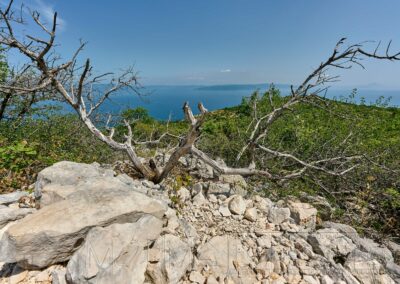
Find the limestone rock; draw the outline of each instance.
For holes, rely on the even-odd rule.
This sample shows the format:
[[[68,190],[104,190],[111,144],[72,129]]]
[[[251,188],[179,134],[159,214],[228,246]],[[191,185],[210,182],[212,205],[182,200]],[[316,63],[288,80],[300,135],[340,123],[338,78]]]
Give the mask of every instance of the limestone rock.
[[[289,208],[285,208],[274,207],[270,208],[268,218],[270,222],[278,225],[285,221],[289,218],[291,213]]]
[[[257,209],[253,207],[251,208],[246,209],[245,213],[244,214],[244,218],[252,222],[255,222],[256,221],[258,217],[257,210]]]
[[[212,194],[217,196],[222,195],[229,196],[233,194],[234,194],[234,192],[231,188],[229,184],[225,183],[223,183],[217,182],[219,183],[210,182],[209,184],[208,182],[207,195],[208,195]]]
[[[355,229],[348,225],[344,224],[337,223],[331,222],[324,222],[323,226],[329,228],[333,228],[337,230],[349,238],[359,247],[364,251],[369,253],[382,261],[387,262],[393,262],[394,258],[391,252],[385,245],[381,245],[377,243],[370,239],[360,238],[358,234]]]
[[[273,206],[273,204],[271,200],[267,198],[263,198],[257,195],[252,199],[254,199],[255,207],[261,211],[262,212],[267,214],[269,211]]]
[[[70,194],[74,191],[74,186],[83,181],[94,180],[104,176],[113,177],[113,171],[102,169],[97,163],[89,164],[78,163],[66,161],[62,161],[54,164],[53,166],[46,168],[39,173],[35,186],[35,198],[39,199],[43,198],[43,204],[57,200],[57,201]]]
[[[331,222],[324,222],[323,225],[323,227],[328,228],[332,228],[336,230],[344,235],[353,241],[354,244],[359,245],[360,238],[356,230],[352,227],[348,225],[344,224],[337,223]]]
[[[318,282],[313,276],[309,275],[305,275],[304,274],[303,279],[305,282],[305,283],[312,284],[319,284],[319,280]]]
[[[9,282],[7,283],[14,284],[20,283],[27,282],[25,281],[28,275],[28,271],[26,270],[25,270],[17,265],[18,266],[15,266],[9,279]]]
[[[226,183],[230,185],[230,187],[234,193],[240,195],[245,196],[247,192],[246,190],[247,188],[247,183],[244,178],[240,175],[221,175],[220,177],[219,175],[219,180],[224,183]]]
[[[192,186],[191,193],[192,197],[193,197],[198,194],[198,193],[203,191],[203,183],[196,183]]]
[[[147,262],[147,254],[144,247],[149,245],[151,241],[157,239],[162,230],[162,221],[155,217],[148,215],[140,218],[136,223],[116,224],[111,225],[105,228],[97,227],[90,230],[82,247],[74,253],[67,266],[67,281],[74,283],[121,283],[131,284],[144,282]]]
[[[28,193],[26,192],[20,191],[16,191],[14,192],[5,194],[1,194],[0,197],[0,205],[6,205],[17,202],[20,198],[28,195]]]
[[[207,277],[207,282],[205,283],[210,284],[218,284],[221,282],[218,282],[216,278],[212,275],[211,275]]]
[[[400,244],[394,243],[396,242],[388,241],[384,243],[386,244],[386,246],[390,249],[395,259],[399,264],[400,262]]]
[[[338,256],[346,256],[356,248],[353,242],[348,238],[334,229],[327,228],[325,229],[321,229],[310,235],[309,234],[308,241],[313,246],[314,251],[324,256],[329,259],[333,259],[333,257]]]
[[[147,273],[154,283],[178,283],[178,282],[186,272],[193,260],[193,256],[190,247],[176,236],[168,234],[159,237],[150,251],[155,251],[158,256],[151,263],[150,261],[147,267]]]
[[[309,229],[314,230],[315,228],[316,222],[317,210],[309,204],[307,203],[293,202],[289,202],[289,206],[291,213],[291,217],[295,220],[297,224],[303,226],[307,229]]]
[[[232,215],[231,212],[226,204],[221,204],[221,206],[219,208],[219,213],[224,217],[228,217]]]
[[[28,208],[15,208],[17,209],[5,207],[7,208],[0,208],[0,229],[7,225],[9,222],[21,219],[25,217],[26,215],[31,214],[36,211],[34,210],[36,209]]]
[[[26,217],[10,227],[4,234],[0,244],[0,260],[11,263],[18,262],[24,267],[46,267],[52,264],[68,260],[73,252],[79,248],[89,230],[95,226],[105,226],[115,223],[135,222],[144,215],[152,215],[161,219],[166,209],[166,205],[137,192],[123,188],[119,189],[100,188],[82,191],[78,191],[65,200],[49,205],[38,211]]]
[[[247,252],[239,240],[227,235],[225,236],[217,236],[210,239],[209,241],[202,245],[197,249],[199,265],[199,269],[202,267],[208,266],[210,270],[215,275],[220,275],[224,276],[229,275],[237,275],[237,271],[234,262],[238,267],[250,265],[251,260]]]
[[[190,247],[194,247],[196,243],[199,238],[198,234],[196,230],[190,223],[185,220],[180,219],[179,221],[181,226],[183,230],[183,232],[186,238],[186,241]]]
[[[334,284],[334,281],[327,275],[323,275],[321,278],[321,284]]]
[[[246,204],[241,195],[236,195],[232,197],[232,198],[229,202],[229,209],[231,212],[232,213],[237,215],[241,215],[245,212],[246,208]]]
[[[197,195],[193,197],[193,205],[197,206],[201,206],[207,203],[208,202],[206,198],[204,196],[202,192],[200,191]]]
[[[56,269],[51,272],[52,280],[52,284],[67,284],[66,279],[66,270],[64,269]]]
[[[263,277],[264,278],[268,278],[270,274],[274,271],[274,265],[272,262],[268,262],[262,261],[257,265],[255,269],[257,273],[260,273]]]
[[[394,258],[391,252],[386,246],[382,245],[381,245],[370,239],[364,238],[360,238],[359,243],[360,246],[362,250],[369,253],[380,260],[384,262],[393,262]]]
[[[350,271],[353,276],[357,278],[362,284],[366,284],[381,283],[379,284],[388,283],[395,283],[387,276],[383,276],[383,268],[377,260],[373,259],[371,255],[367,253],[358,250],[354,250],[348,257],[345,263],[344,267]]]
[[[262,248],[270,248],[271,246],[271,238],[272,240],[271,234],[268,234],[264,235],[260,237],[258,237],[256,241],[258,246]]]
[[[400,279],[400,265],[397,265],[397,264],[393,262],[390,262],[386,264],[386,268],[388,272],[396,278]]]
[[[182,202],[186,202],[186,201],[190,200],[191,196],[190,192],[187,188],[183,187],[182,187],[178,190],[177,195],[179,197]]]
[[[200,272],[196,271],[192,271],[189,276],[189,280],[195,283],[202,284],[204,283],[206,279],[205,278]]]

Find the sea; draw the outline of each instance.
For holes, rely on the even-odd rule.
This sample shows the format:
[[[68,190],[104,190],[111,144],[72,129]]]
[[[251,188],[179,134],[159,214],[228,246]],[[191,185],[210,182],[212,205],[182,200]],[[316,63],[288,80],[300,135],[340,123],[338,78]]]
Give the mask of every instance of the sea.
[[[241,103],[243,97],[248,97],[257,90],[261,94],[270,88],[270,84],[252,84],[250,85],[227,85],[205,86],[147,86],[140,89],[140,96],[124,91],[116,94],[106,101],[99,110],[102,113],[110,113],[117,114],[129,108],[143,107],[147,109],[152,117],[161,120],[178,120],[183,118],[182,105],[187,101],[192,108],[194,113],[197,113],[197,105],[200,101],[209,110],[215,110],[235,106]],[[373,104],[378,103],[384,106],[395,107],[400,107],[400,90],[357,89],[356,95],[351,99],[354,88],[332,88],[324,95],[328,98],[357,103]],[[276,84],[275,87],[280,91],[283,96],[290,94],[290,86],[283,84]]]

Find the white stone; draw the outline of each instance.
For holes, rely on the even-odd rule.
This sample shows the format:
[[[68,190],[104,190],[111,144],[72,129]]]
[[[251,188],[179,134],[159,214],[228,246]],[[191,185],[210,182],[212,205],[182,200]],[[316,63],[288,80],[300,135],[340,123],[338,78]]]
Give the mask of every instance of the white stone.
[[[30,208],[11,208],[5,207],[7,208],[1,208],[0,211],[0,229],[7,225],[10,222],[21,219],[30,214],[34,213],[37,210]]]
[[[269,213],[268,218],[271,223],[279,225],[280,224],[285,221],[289,219],[291,213],[289,208],[282,208],[276,207],[272,207],[269,209]]]
[[[241,215],[245,212],[246,208],[246,204],[242,196],[238,195],[234,195],[229,202],[229,209],[231,212],[232,213],[237,215]]]
[[[178,190],[177,195],[183,203],[184,202],[189,201],[191,197],[190,191],[186,188],[184,187],[182,187]]]
[[[271,246],[271,235],[269,234],[267,234],[262,236],[256,239],[257,243],[257,244],[259,247],[266,248],[270,248]]]
[[[312,284],[320,284],[319,281],[312,276],[310,275],[303,275],[303,280],[307,282],[305,283]]]
[[[79,183],[93,181],[103,177],[113,177],[114,171],[102,169],[97,163],[91,164],[87,164],[64,161],[56,163],[50,167],[46,168],[39,173],[35,186],[35,198],[39,200],[40,198],[40,205],[43,206],[64,199],[76,190],[75,186]],[[80,185],[79,189],[84,189],[84,187]]]
[[[216,278],[212,275],[211,275],[207,277],[207,284],[219,284],[219,283]]]
[[[369,254],[358,250],[354,250],[348,257],[344,265],[347,270],[350,271],[353,276],[363,284],[371,284],[378,283],[382,284],[380,275],[383,271],[382,265]]]
[[[192,271],[189,276],[189,280],[196,283],[202,284],[204,283],[206,279],[205,278],[200,272],[196,271]]]
[[[321,278],[321,284],[334,284],[334,281],[327,275],[323,275]]]
[[[145,274],[147,263],[147,254],[144,248],[148,246],[151,242],[158,238],[162,228],[162,221],[155,217],[148,215],[140,218],[136,223],[114,224],[105,228],[95,227],[89,232],[83,245],[72,257],[68,263],[66,277],[69,282],[76,283],[123,283],[130,284],[143,283],[145,279]]]
[[[231,216],[232,215],[228,207],[229,206],[224,205],[226,204],[221,204],[219,208],[219,212],[222,216],[227,217]]]
[[[149,214],[161,219],[168,207],[159,201],[134,191],[125,189],[110,189],[105,187],[91,190],[78,191],[67,199],[47,206],[17,222],[4,233],[0,245],[0,261],[11,263],[17,262],[24,267],[33,267],[40,268],[68,260],[73,252],[81,245],[88,231],[94,226],[104,226],[114,223],[136,222],[141,217]]]
[[[297,224],[303,226],[307,229],[315,230],[317,211],[314,207],[307,203],[293,202],[289,202],[288,206],[289,206],[291,213],[291,217],[295,220]]]
[[[186,272],[193,260],[191,249],[188,244],[179,239],[179,237],[168,234],[158,238],[151,250],[157,250],[160,254],[158,263],[148,263],[147,268],[147,275],[151,278],[154,283],[178,283],[179,281]]]
[[[308,241],[313,246],[314,251],[322,255],[331,260],[332,260],[334,256],[346,256],[356,248],[353,242],[348,238],[334,229],[328,228],[325,229],[321,229],[310,235],[309,234]]]
[[[252,222],[258,221],[257,220],[258,216],[257,211],[257,209],[253,207],[252,208],[248,208],[246,209],[244,214],[244,218]]]
[[[56,269],[51,272],[52,280],[52,284],[67,284],[66,279],[66,269]]]
[[[195,196],[194,196],[192,201],[193,205],[200,207],[201,206],[207,203],[208,202],[201,191]]]
[[[256,271],[257,272],[261,274],[264,278],[268,278],[270,274],[274,271],[274,264],[271,262],[265,262],[263,261],[258,264],[255,269]]]
[[[0,194],[0,205],[6,205],[17,202],[21,197],[29,195],[27,194],[29,193],[22,191],[15,191],[15,192],[4,194]]]
[[[251,260],[245,248],[244,248],[239,240],[227,235],[225,236],[217,236],[212,238],[207,242],[199,247],[198,246],[197,252],[200,269],[202,267],[208,266],[210,270],[215,275],[220,275],[224,276],[229,275],[237,275],[237,272],[234,263],[237,263],[239,267],[246,266],[250,264]]]

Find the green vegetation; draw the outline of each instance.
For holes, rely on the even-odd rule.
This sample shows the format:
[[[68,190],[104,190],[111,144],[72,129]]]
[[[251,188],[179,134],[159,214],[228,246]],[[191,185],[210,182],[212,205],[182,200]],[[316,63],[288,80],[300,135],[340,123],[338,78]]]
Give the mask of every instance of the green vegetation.
[[[374,230],[395,235],[399,235],[400,183],[398,171],[400,164],[400,109],[376,105],[370,106],[353,104],[351,98],[347,102],[333,101],[326,101],[328,111],[310,104],[301,104],[273,124],[266,142],[272,149],[283,149],[307,161],[320,158],[322,154],[339,154],[343,149],[339,146],[347,139],[346,153],[365,154],[371,161],[356,169],[344,178],[337,178],[320,173],[306,175],[300,179],[283,182],[275,182],[252,177],[252,182],[273,198],[292,196],[301,197],[304,192],[310,195],[323,195],[334,205],[334,211],[329,213],[331,217],[351,222],[353,226]],[[35,175],[40,169],[61,160],[70,160],[80,162],[91,162],[110,163],[124,158],[121,153],[115,153],[92,136],[75,115],[58,115],[51,111],[46,117],[20,119],[0,123],[0,159],[1,177],[0,190],[7,191],[17,188],[24,188],[34,181]],[[241,105],[209,113],[206,121],[203,126],[201,138],[198,145],[204,151],[214,157],[221,157],[230,165],[237,165],[236,155],[247,140],[248,134],[248,126],[252,120],[252,106],[256,102],[259,110],[268,111],[271,107],[268,92],[262,95],[255,93],[248,98],[244,98]],[[187,122],[181,121],[169,123],[152,119],[145,108],[130,109],[122,114],[122,119],[131,121],[136,139],[155,139],[167,131],[174,135],[182,135],[187,129]],[[265,160],[272,172],[291,168],[290,163],[270,157]],[[276,89],[270,89],[272,102],[277,105],[286,100]],[[126,130],[121,120],[116,127],[116,140],[124,134]],[[177,142],[172,138],[166,138],[160,148]],[[249,157],[244,156],[239,163],[246,166],[249,162]],[[187,177],[176,182],[182,184],[187,182]]]

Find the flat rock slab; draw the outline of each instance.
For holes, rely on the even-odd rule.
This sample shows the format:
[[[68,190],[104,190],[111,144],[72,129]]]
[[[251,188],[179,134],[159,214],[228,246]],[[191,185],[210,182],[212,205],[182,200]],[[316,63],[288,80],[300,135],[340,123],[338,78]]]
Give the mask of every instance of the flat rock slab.
[[[82,247],[73,255],[68,264],[67,269],[67,278],[70,283],[94,283],[99,284],[118,283],[135,284],[144,282],[147,263],[147,253],[144,248],[157,238],[161,233],[163,222],[159,219],[150,215],[146,215],[138,220],[136,223],[114,224],[104,228],[100,227],[96,227],[90,230]]]
[[[234,265],[235,262],[241,266],[247,266],[251,261],[249,256],[247,252],[239,240],[234,238],[230,236],[216,236],[211,239],[197,249],[198,256],[199,268],[201,268],[207,265],[215,276],[218,275],[237,275],[237,269]]]
[[[16,191],[14,192],[5,194],[1,194],[0,197],[0,205],[7,205],[13,203],[18,202],[19,199],[24,196],[26,196],[29,194],[26,192],[20,191]]]
[[[43,195],[50,194],[41,202],[47,203],[47,199],[52,200],[54,192],[58,190],[61,192],[61,196],[69,194],[73,191],[77,184],[85,181],[102,178],[103,177],[113,177],[114,174],[112,170],[108,170],[101,168],[99,164],[96,163],[92,164],[86,164],[67,161],[63,161],[56,163],[50,167],[46,168],[39,173],[35,186],[35,198],[40,199]]]
[[[0,260],[9,263],[18,262],[20,266],[27,268],[43,268],[53,264],[66,261],[81,246],[88,231],[95,226],[103,227],[115,223],[133,223],[146,214],[151,215],[161,219],[168,207],[161,202],[134,191],[123,188],[121,189],[103,187],[83,191],[79,191],[69,196],[69,198],[47,206],[33,214],[26,217],[10,227],[4,234],[0,242]]]

